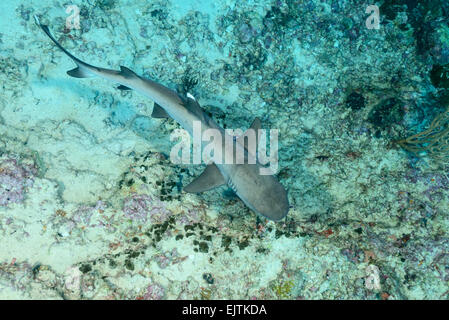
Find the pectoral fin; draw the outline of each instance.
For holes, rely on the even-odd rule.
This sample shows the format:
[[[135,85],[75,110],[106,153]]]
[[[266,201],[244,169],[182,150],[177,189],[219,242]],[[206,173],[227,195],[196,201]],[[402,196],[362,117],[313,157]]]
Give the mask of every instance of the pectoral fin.
[[[188,94],[188,96],[182,100],[184,100],[184,105],[189,111],[190,112],[196,115],[199,119],[204,120],[204,112],[200,105],[199,105],[198,101],[194,99],[192,95]]]
[[[206,168],[199,177],[198,177],[188,185],[183,190],[189,193],[197,193],[207,191],[220,186],[226,183],[222,175],[218,169],[215,164],[209,164]]]
[[[120,70],[120,75],[121,75],[126,78],[129,79],[138,77],[132,70],[126,67],[122,66],[120,66],[121,72]]]
[[[169,116],[165,110],[157,104],[155,102],[154,105],[152,113],[152,117],[155,118],[169,118]]]

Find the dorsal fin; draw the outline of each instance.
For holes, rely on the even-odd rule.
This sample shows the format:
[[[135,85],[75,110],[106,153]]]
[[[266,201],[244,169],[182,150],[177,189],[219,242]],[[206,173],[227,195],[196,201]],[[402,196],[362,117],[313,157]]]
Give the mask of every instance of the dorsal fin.
[[[151,116],[154,118],[169,118],[169,116],[167,112],[159,105],[156,103],[154,103],[153,111]]]
[[[259,117],[256,117],[253,121],[250,127],[250,129],[254,129],[255,131],[259,131],[257,130],[261,129],[261,122]]]
[[[220,186],[226,183],[226,182],[221,173],[215,164],[209,164],[205,169],[200,176],[199,176],[188,185],[184,187],[184,191],[190,193],[197,193],[207,191]]]
[[[259,118],[257,116],[253,121],[251,125],[243,135],[237,138],[237,142],[244,146],[247,150],[248,148],[249,147],[245,145],[244,140],[245,136],[249,136],[249,131],[252,130],[254,131],[256,147],[255,150],[257,150],[258,146],[258,130],[261,129],[261,122]]]
[[[188,96],[183,99],[183,103],[184,105],[189,111],[197,116],[202,119],[204,118],[204,112],[203,110],[197,101],[189,96]]]
[[[137,76],[132,70],[124,66],[120,66],[121,72],[120,70],[120,74],[126,78],[132,78]]]

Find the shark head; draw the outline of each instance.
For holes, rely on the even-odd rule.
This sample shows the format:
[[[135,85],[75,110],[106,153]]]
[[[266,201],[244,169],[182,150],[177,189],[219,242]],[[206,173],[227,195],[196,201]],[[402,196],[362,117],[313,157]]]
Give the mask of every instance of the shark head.
[[[259,171],[260,167],[256,165],[246,164],[242,164],[240,165],[234,165],[233,173],[228,183],[247,206],[257,213],[271,220],[278,221],[285,218],[289,210],[289,205],[287,192],[283,186],[274,175],[261,175]]]

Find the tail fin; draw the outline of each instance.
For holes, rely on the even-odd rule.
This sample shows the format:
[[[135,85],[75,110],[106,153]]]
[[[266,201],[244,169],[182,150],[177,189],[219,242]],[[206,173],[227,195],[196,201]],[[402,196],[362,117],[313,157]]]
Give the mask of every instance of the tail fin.
[[[54,38],[49,29],[47,25],[41,24],[37,16],[35,14],[34,18],[36,23],[47,35],[56,45],[62,51],[74,61],[77,66],[77,68],[67,71],[67,74],[73,77],[80,78],[85,78],[89,77],[94,76],[89,70],[89,68],[96,68],[82,61],[74,56],[69,52]]]

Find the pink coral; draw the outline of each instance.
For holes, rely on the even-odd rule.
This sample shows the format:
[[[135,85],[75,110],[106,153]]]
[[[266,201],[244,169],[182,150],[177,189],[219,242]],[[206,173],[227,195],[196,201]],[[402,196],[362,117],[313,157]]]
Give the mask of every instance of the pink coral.
[[[201,219],[199,212],[195,209],[190,209],[185,212],[180,218],[180,220],[179,220],[182,225],[190,225],[196,223],[198,223]]]
[[[82,224],[86,226],[89,226],[92,215],[100,210],[104,210],[106,207],[106,205],[102,200],[98,200],[95,206],[88,206],[84,205],[80,206],[76,212],[74,213],[73,220],[78,224]]]
[[[151,283],[147,288],[147,290],[143,297],[146,300],[160,300],[164,298],[165,294],[165,289],[160,285],[156,283]]]
[[[34,181],[34,176],[37,171],[34,167],[26,165],[20,165],[16,159],[4,155],[0,160],[0,206],[5,206],[11,203],[21,203],[24,199],[26,187],[31,187]]]
[[[155,257],[155,259],[158,265],[161,269],[163,269],[167,267],[171,264],[173,264],[178,263],[184,259],[184,257],[180,257],[178,252],[176,248],[173,249],[173,250],[165,252]]]
[[[133,194],[132,196],[125,199],[123,209],[125,215],[131,219],[143,222],[147,222],[148,216],[152,223],[161,223],[167,220],[170,214],[170,210],[167,210],[164,203],[158,199],[145,194]]]

